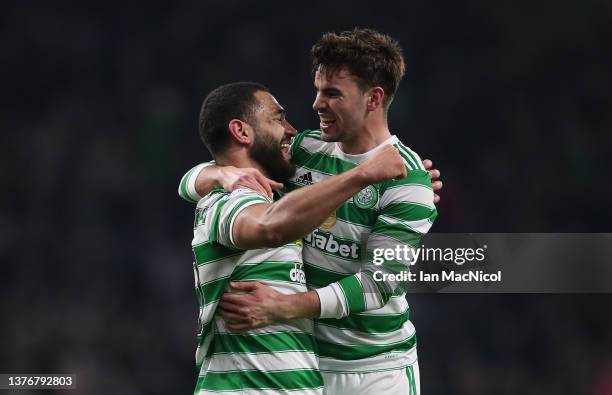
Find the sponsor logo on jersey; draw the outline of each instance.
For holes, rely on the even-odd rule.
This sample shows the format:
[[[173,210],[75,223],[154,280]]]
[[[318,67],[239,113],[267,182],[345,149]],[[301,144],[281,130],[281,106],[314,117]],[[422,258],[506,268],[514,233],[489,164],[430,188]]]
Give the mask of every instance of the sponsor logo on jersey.
[[[351,240],[347,240],[337,237],[335,237],[330,233],[318,229],[304,237],[305,245],[310,246],[339,257],[357,260],[360,259],[361,248],[360,244]]]
[[[356,206],[360,208],[367,209],[374,207],[378,201],[378,192],[375,187],[370,185],[362,190],[357,194],[353,198],[353,202]]]
[[[296,264],[298,263],[294,264],[294,268],[290,270],[290,280],[298,282],[302,284],[305,284],[305,274],[303,270],[302,269],[302,264]]]
[[[312,173],[310,172],[308,172],[298,177],[294,180],[294,183],[301,185],[309,185],[313,184]]]
[[[337,222],[336,217],[336,213],[335,211],[319,226],[326,229],[329,229],[333,227],[336,223]]]

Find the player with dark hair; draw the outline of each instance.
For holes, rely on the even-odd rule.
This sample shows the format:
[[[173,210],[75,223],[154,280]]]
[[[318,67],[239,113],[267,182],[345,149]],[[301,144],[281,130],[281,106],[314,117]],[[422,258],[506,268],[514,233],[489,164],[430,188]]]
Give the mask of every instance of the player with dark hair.
[[[320,130],[308,130],[297,135],[291,145],[291,158],[298,171],[286,184],[289,190],[324,182],[334,175],[340,174],[371,158],[381,147],[391,144],[399,150],[408,174],[407,178],[370,185],[345,202],[313,232],[304,238],[303,257],[309,292],[281,297],[270,288],[256,283],[235,283],[232,288],[245,294],[223,296],[220,304],[221,312],[231,330],[246,330],[297,317],[314,317],[321,369],[327,394],[416,394],[420,392],[415,329],[409,318],[410,311],[403,290],[397,281],[375,281],[375,269],[393,273],[409,268],[409,261],[399,258],[386,261],[380,266],[372,267],[372,254],[375,249],[394,249],[398,246],[418,247],[422,235],[428,231],[437,215],[430,176],[418,155],[392,135],[388,128],[387,112],[406,68],[399,44],[388,36],[370,29],[356,29],[339,33],[326,33],[312,48],[314,82],[317,93],[313,106],[320,118]],[[257,184],[252,174],[225,167],[211,166],[204,170],[197,168],[184,176],[181,183],[181,196],[194,199],[212,187],[242,183]]]
[[[372,159],[342,174],[307,188],[287,194],[283,199],[273,203],[269,196],[247,189],[238,189],[230,193],[220,189],[212,191],[198,202],[195,215],[193,247],[196,293],[200,307],[198,342],[196,360],[199,371],[196,394],[284,394],[322,394],[323,382],[318,366],[312,320],[300,316],[269,325],[264,329],[251,329],[235,334],[219,315],[219,303],[222,293],[229,290],[229,281],[255,281],[281,296],[306,292],[300,247],[294,241],[316,228],[338,206],[367,185],[405,176],[406,172],[399,152],[390,145],[379,150]],[[222,86],[212,91],[202,105],[199,124],[201,138],[219,164],[241,168],[255,168],[266,176],[284,182],[293,175],[295,168],[290,162],[289,145],[296,132],[285,116],[285,111],[264,86],[249,82],[240,82]],[[279,305],[285,303],[281,297],[269,301]]]

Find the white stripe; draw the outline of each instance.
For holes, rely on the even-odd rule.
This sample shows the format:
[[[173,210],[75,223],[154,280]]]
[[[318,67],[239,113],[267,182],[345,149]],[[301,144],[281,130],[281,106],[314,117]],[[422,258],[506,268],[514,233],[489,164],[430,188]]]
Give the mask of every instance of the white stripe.
[[[216,164],[212,162],[208,162],[206,163],[202,163],[194,167],[194,169],[187,181],[186,190],[189,197],[196,202],[202,198],[196,191],[196,180],[199,174],[204,168]]]
[[[317,153],[324,153],[331,154],[334,149],[335,144],[330,144],[321,140],[311,137],[307,136],[301,141],[300,147],[312,154]]]
[[[358,314],[358,315],[379,315],[400,314],[404,313],[409,306],[404,296],[399,296],[390,298],[387,304],[383,307],[379,309],[369,311]]]
[[[425,166],[424,168],[423,162],[420,156],[414,151],[410,148],[400,143],[400,145],[408,151],[415,157],[418,162],[419,168],[424,171],[426,171]]]
[[[289,370],[302,369],[318,369],[318,360],[316,355],[311,352],[293,351],[287,352],[248,353],[215,354],[209,359],[210,363],[207,370],[209,372],[223,372],[241,370],[257,370],[263,372],[268,372]]]
[[[290,332],[302,332],[310,334],[314,334],[313,325],[313,321],[310,319],[297,319],[284,322],[285,323],[271,325],[261,328],[254,329],[244,333],[247,334],[264,334]],[[216,332],[222,334],[232,333],[235,334],[227,329],[223,320],[219,318],[215,320]]]
[[[381,208],[391,203],[396,203],[400,202],[405,203],[412,203],[421,205],[433,209],[435,208],[433,201],[433,192],[431,188],[416,184],[409,185],[403,185],[387,189],[380,198],[380,202]]]
[[[320,357],[319,360],[320,370],[323,372],[369,372],[394,369],[401,369],[417,361],[416,345],[406,352],[392,352],[380,354],[372,357],[356,360],[343,360]]]
[[[364,332],[347,329],[342,329],[325,325],[318,321],[315,324],[315,331],[317,340],[322,340],[333,343],[344,345],[386,345],[400,343],[408,339],[415,334],[415,330],[414,326],[408,319],[404,324],[400,330],[387,333],[374,333]]]
[[[222,391],[200,390],[199,395],[265,395],[286,395],[289,393],[294,393],[297,395],[323,395],[323,388],[318,389],[304,389],[288,390],[266,389],[238,389],[234,391]]]
[[[431,228],[432,224],[427,218],[413,221],[409,221],[401,220],[384,215],[379,215],[378,219],[390,224],[399,224],[405,226],[414,231],[422,234],[427,233],[430,228]]]
[[[400,144],[398,144],[397,149],[403,154],[402,158],[409,169],[410,170],[414,170],[419,169],[418,165],[414,163],[414,161],[410,155],[406,152]]]
[[[321,268],[325,270],[330,270],[337,273],[344,274],[353,274],[360,270],[361,266],[360,261],[345,259],[330,255],[325,254],[320,250],[309,245],[304,245],[303,254],[304,262],[308,262],[310,264]]]

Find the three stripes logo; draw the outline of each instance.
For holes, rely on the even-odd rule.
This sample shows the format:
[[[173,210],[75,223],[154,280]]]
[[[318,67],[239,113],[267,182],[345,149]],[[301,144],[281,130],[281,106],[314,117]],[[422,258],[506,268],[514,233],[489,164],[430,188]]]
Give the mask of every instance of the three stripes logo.
[[[294,182],[297,184],[302,185],[309,185],[313,184],[313,181],[311,172],[308,172],[296,178]]]

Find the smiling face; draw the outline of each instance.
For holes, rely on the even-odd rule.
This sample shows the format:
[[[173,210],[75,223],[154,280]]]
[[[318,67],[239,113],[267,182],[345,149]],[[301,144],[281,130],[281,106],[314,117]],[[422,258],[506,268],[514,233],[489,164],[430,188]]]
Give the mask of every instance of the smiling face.
[[[284,183],[295,173],[295,167],[290,161],[290,147],[292,139],[297,133],[295,128],[287,121],[285,111],[277,101],[269,92],[259,91],[254,94],[257,101],[257,107],[254,112],[253,123],[254,137],[249,154],[256,161],[264,168],[270,177],[276,181]]]
[[[367,112],[366,107],[369,96],[360,87],[355,76],[350,73],[346,67],[338,69],[328,70],[319,67],[316,72],[314,82],[316,93],[313,109],[318,113],[320,120],[321,136],[324,141],[333,142],[346,142],[353,141],[363,126],[365,117]]]

